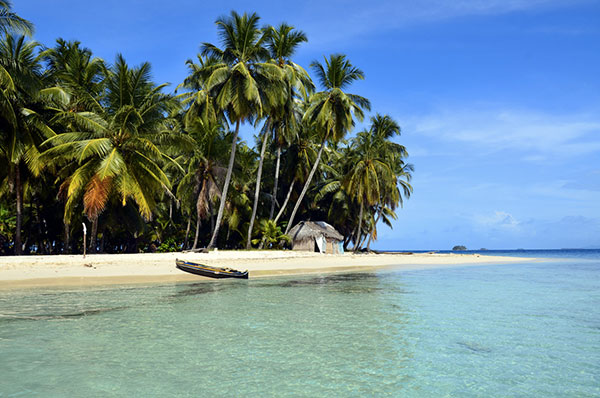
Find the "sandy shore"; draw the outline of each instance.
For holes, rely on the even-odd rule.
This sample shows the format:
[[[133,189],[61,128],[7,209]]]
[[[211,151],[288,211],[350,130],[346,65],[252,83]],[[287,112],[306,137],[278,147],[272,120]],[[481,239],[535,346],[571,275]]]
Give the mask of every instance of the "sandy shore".
[[[213,266],[235,268],[241,270],[250,270],[250,278],[277,275],[334,272],[359,271],[391,267],[405,270],[455,266],[511,263],[533,260],[513,257],[483,256],[475,254],[444,254],[430,253],[408,254],[354,254],[333,255],[285,251],[214,251],[209,253],[166,253],[144,254],[105,254],[89,255],[84,259],[82,255],[0,257],[0,289],[46,286],[64,286],[167,282],[209,280],[209,279],[185,273],[175,268],[175,259],[179,258],[202,263]]]

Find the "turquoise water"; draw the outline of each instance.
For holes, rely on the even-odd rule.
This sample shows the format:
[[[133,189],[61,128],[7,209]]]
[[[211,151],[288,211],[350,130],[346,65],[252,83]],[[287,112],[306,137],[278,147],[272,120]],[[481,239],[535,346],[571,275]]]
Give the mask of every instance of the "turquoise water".
[[[586,258],[492,266],[464,267],[404,272],[392,271],[200,283],[59,290],[55,289],[0,292],[0,397],[408,397],[600,397],[600,258]]]

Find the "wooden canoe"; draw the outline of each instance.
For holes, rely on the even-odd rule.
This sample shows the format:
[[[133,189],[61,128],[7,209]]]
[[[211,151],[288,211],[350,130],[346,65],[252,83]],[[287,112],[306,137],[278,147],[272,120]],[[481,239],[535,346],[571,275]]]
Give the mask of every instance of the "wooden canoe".
[[[233,269],[229,268],[225,268],[213,267],[193,262],[176,259],[176,267],[181,270],[190,273],[202,276],[213,278],[235,278],[248,279],[248,271],[243,272]]]

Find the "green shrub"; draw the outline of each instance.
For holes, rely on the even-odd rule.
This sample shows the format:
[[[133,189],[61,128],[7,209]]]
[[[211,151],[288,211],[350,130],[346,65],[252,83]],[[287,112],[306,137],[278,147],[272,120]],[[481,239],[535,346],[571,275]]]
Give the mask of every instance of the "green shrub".
[[[167,240],[161,243],[158,247],[156,251],[160,253],[171,252],[176,252],[180,250],[179,246],[175,239],[173,238],[168,238]]]

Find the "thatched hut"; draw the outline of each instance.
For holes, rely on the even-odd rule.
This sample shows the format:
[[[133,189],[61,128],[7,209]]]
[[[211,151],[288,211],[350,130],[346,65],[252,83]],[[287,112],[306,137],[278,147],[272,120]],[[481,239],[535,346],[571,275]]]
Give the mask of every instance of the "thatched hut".
[[[342,245],[343,237],[335,228],[323,221],[302,221],[293,227],[288,234],[292,241],[292,249],[302,251],[315,251],[323,253],[343,253],[343,247]]]

